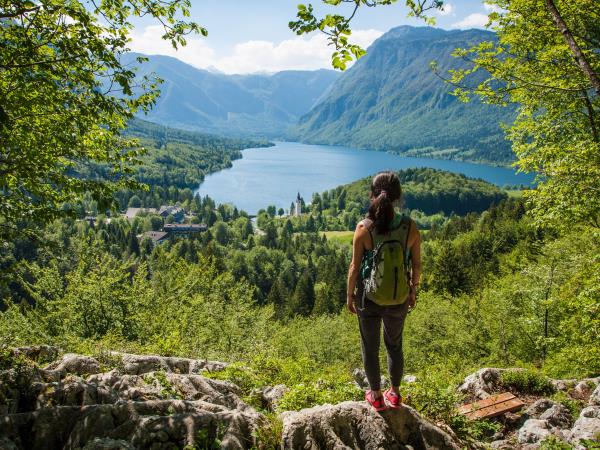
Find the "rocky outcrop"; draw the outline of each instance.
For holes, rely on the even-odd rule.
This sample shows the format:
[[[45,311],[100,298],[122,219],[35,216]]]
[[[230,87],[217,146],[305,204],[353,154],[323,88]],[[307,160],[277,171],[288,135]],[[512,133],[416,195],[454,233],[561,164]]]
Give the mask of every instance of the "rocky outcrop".
[[[184,374],[195,374],[207,371],[211,372],[223,370],[227,365],[227,363],[217,361],[199,360],[184,358],[168,357],[153,355],[137,355],[125,353],[112,352],[111,355],[121,359],[123,373],[134,375],[138,375],[154,371],[163,371]]]
[[[250,448],[255,444],[253,435],[261,416],[241,400],[239,389],[231,383],[207,378],[200,372],[224,367],[223,363],[176,358],[122,354],[112,354],[116,368],[103,372],[97,359],[81,355],[67,354],[43,369],[28,367],[0,372],[0,392],[4,397],[5,408],[0,419],[0,448],[17,450],[33,448],[56,449],[127,449],[131,448],[172,449],[192,445],[202,448],[219,441],[221,448],[234,449]]]
[[[396,409],[391,409],[378,413],[364,402],[345,402],[335,405],[324,405],[295,412],[282,413],[283,425],[283,448],[312,450],[329,449],[405,449],[412,448],[416,450],[451,449],[460,449],[460,445],[451,435],[424,419],[413,409],[407,406]]]
[[[466,377],[463,382],[458,388],[458,391],[466,395],[470,395],[477,399],[484,399],[489,397],[493,392],[497,391],[500,384],[500,380],[501,372],[506,369],[490,368],[484,368]]]

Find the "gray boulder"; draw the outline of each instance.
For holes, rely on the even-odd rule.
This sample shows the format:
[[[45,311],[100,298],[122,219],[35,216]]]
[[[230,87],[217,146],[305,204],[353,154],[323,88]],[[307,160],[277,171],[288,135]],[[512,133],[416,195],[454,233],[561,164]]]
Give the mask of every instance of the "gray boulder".
[[[568,391],[574,387],[577,383],[577,379],[551,379],[550,382],[555,390],[558,391],[564,391],[564,392]]]
[[[585,417],[582,413],[575,423],[571,431],[570,436],[571,443],[577,447],[575,448],[584,448],[580,441],[583,439],[593,440],[594,439],[600,439],[600,412],[596,411],[591,411],[587,410]]]
[[[117,369],[102,373],[98,361],[86,356],[67,354],[44,369],[28,368],[26,372],[17,372],[13,369],[0,373],[0,383],[14,384],[19,375],[19,389],[3,390],[8,407],[0,410],[0,450],[22,450],[31,448],[58,449],[85,449],[89,450],[146,448],[151,449],[178,449],[189,445],[204,449],[217,440],[224,449],[246,449],[255,445],[254,433],[262,416],[240,399],[240,389],[231,383],[207,378],[193,371],[203,371],[207,366],[206,362],[177,358],[131,357],[127,361],[139,364],[137,369],[148,369],[150,360],[169,370],[129,374]]]
[[[588,401],[590,406],[600,406],[600,383],[591,394]]]
[[[517,436],[518,442],[522,444],[528,444],[537,443],[552,434],[551,430],[546,420],[534,419],[528,419],[524,424],[519,430]]]
[[[283,449],[300,449],[307,450],[330,449],[363,449],[367,450],[400,449],[412,448],[418,450],[460,449],[460,444],[452,436],[419,416],[415,410],[407,406],[396,409],[389,409],[380,413],[375,412],[366,402],[353,402],[349,401],[334,405],[324,405],[295,412],[286,412],[281,415],[283,422]]]
[[[352,374],[355,382],[357,386],[361,389],[365,390],[369,390],[370,388],[364,369],[357,368],[354,369]],[[388,381],[386,377],[382,375],[380,382],[382,388],[388,386]]]
[[[588,400],[593,392],[596,388],[596,384],[594,379],[584,379],[576,384],[570,393],[570,395],[574,398],[582,400]]]
[[[111,355],[121,358],[122,364],[120,368],[124,373],[132,375],[139,375],[150,372],[161,371],[183,374],[195,374],[207,371],[211,372],[223,370],[227,365],[227,363],[216,361],[188,359],[190,358],[166,357],[155,355],[138,355],[116,352],[112,352]]]
[[[573,421],[573,419],[569,409],[564,406],[565,405],[557,404],[552,406],[541,414],[540,417],[541,420],[546,420],[548,424],[552,427],[560,429],[565,429],[570,428]]]
[[[47,371],[52,371],[57,372],[64,376],[69,373],[80,375],[95,374],[99,373],[101,370],[99,362],[94,358],[86,356],[68,353],[64,355],[61,359],[50,364],[44,369]]]
[[[19,347],[14,350],[15,354],[19,355],[23,355],[28,358],[37,362],[41,363],[54,360],[59,356],[60,350],[56,347],[51,346],[47,345],[37,345],[35,346]]]
[[[102,438],[96,438],[85,445],[81,450],[134,450],[134,448],[127,442],[123,440],[118,440]]]
[[[490,443],[490,448],[494,450],[511,450],[515,447],[513,443],[507,440],[497,440]]]
[[[268,386],[261,390],[260,394],[262,402],[264,407],[272,411],[275,411],[278,403],[281,399],[289,390],[288,386],[281,384],[273,386]]]
[[[518,371],[523,369],[484,368],[466,377],[461,385],[456,389],[461,393],[472,396],[478,399],[484,399],[489,397],[493,393],[499,389],[501,385],[501,373],[508,371]]]
[[[560,404],[552,400],[545,398],[541,398],[536,401],[525,410],[524,413],[528,418],[539,418],[545,412],[551,408],[561,406]]]

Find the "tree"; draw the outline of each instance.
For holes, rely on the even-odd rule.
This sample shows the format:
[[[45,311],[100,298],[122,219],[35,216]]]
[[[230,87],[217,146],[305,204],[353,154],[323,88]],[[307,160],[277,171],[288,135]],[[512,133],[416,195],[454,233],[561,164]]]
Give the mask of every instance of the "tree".
[[[347,17],[339,14],[326,14],[321,20],[315,16],[312,4],[298,4],[297,21],[289,21],[289,27],[299,35],[316,31],[320,31],[328,36],[329,45],[333,45],[332,64],[335,69],[345,70],[348,63],[363,56],[367,52],[359,46],[348,41],[351,34],[350,23],[361,7],[374,7],[394,4],[398,0],[322,0],[326,5],[337,6],[348,4],[353,5],[351,14]],[[409,16],[424,18],[429,23],[434,23],[434,19],[425,17],[423,13],[433,9],[443,9],[443,0],[405,0],[406,5],[409,9]]]
[[[297,314],[307,316],[311,314],[315,303],[315,295],[312,276],[309,270],[305,270],[298,281],[292,296],[290,310],[291,314]]]
[[[126,54],[132,16],[152,17],[164,25],[163,37],[177,47],[185,44],[185,34],[199,32],[206,35],[206,30],[194,23],[182,21],[176,17],[189,15],[190,0],[155,1],[151,0],[91,1],[17,0],[0,4],[0,39],[2,46],[0,57],[0,189],[3,199],[0,205],[0,239],[4,241],[23,230],[22,222],[46,223],[73,210],[60,206],[75,201],[85,192],[89,192],[101,209],[114,205],[113,192],[120,187],[141,187],[132,177],[132,168],[142,151],[134,140],[124,139],[121,132],[136,112],[152,106],[158,93],[156,79],[145,78],[134,84],[135,72],[121,63],[122,55]],[[82,176],[100,163],[105,177]]]
[[[453,73],[449,81],[459,86],[455,93],[464,100],[475,94],[488,103],[504,104],[513,102],[519,105],[517,120],[507,131],[521,170],[538,174],[538,187],[524,192],[538,224],[570,228],[573,223],[586,223],[600,227],[600,194],[597,186],[600,175],[600,86],[598,78],[600,71],[600,35],[598,28],[600,13],[597,2],[589,0],[578,2],[543,0],[492,0],[488,2],[498,7],[498,12],[490,13],[490,21],[498,36],[497,42],[485,42],[469,49],[456,50],[455,55],[471,63],[470,67]],[[481,82],[481,73],[483,69],[487,74]]]

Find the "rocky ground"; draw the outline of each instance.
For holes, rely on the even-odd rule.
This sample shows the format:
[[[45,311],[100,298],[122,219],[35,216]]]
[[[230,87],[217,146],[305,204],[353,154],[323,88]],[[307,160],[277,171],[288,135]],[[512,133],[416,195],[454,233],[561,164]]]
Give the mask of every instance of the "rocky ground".
[[[12,360],[17,362],[0,370],[0,450],[35,449],[139,449],[222,448],[227,449],[274,448],[257,439],[266,417],[244,402],[239,388],[231,383],[208,378],[206,373],[222,370],[228,364],[220,362],[156,356],[144,356],[112,352],[100,358],[71,354],[60,355],[56,349],[42,346],[12,350]],[[282,428],[278,446],[284,449],[459,449],[465,446],[448,428],[428,422],[409,406],[376,414],[365,402],[345,402],[335,405],[323,405],[308,409],[281,413]],[[549,399],[537,399],[524,412],[502,419],[507,425],[491,444],[491,448],[536,448],[546,436],[553,434],[582,448],[581,439],[592,439],[600,430],[600,390],[597,378],[580,383],[570,380],[556,381],[557,388],[580,395],[589,405],[574,419],[567,408]],[[459,389],[473,398],[485,398],[497,388],[500,369],[484,369],[470,376]],[[287,388],[281,385],[265,388],[261,393],[264,406],[271,409]],[[490,444],[474,445],[483,449]]]
[[[583,407],[577,418],[573,416],[569,408],[549,398],[534,396],[521,396],[527,406],[519,413],[507,413],[495,419],[503,425],[502,429],[488,446],[494,449],[519,449],[528,450],[537,449],[544,440],[552,437],[571,446],[577,450],[589,448],[600,449],[600,377],[581,380],[550,380],[555,392],[563,392],[565,399],[579,402]],[[485,368],[467,377],[458,389],[472,400],[484,399],[499,391],[502,372],[510,370],[515,371],[520,369],[507,369]]]

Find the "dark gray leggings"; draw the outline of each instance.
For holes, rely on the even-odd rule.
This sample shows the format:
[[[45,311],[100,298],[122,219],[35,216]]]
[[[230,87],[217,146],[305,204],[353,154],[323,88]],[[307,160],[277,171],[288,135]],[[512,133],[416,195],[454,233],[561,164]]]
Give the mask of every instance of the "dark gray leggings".
[[[403,375],[404,357],[403,358],[402,337],[403,329],[408,310],[408,301],[401,305],[387,306],[381,306],[365,298],[364,307],[357,310],[361,337],[361,347],[364,366],[368,382],[371,390],[380,390],[380,373],[379,352],[382,321],[383,325],[384,342],[386,347],[388,368],[390,379],[392,386],[399,386]]]

